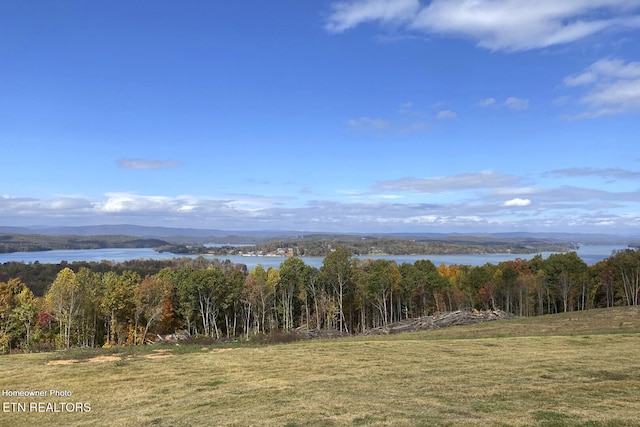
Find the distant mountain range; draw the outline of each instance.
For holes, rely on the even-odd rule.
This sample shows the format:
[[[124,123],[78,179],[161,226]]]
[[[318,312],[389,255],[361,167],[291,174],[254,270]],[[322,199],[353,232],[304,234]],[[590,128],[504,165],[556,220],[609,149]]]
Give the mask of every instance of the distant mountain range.
[[[85,236],[117,235],[161,239],[177,242],[187,240],[194,242],[231,243],[253,243],[269,239],[297,237],[322,234],[316,232],[267,230],[253,231],[163,227],[120,224],[118,225],[69,226],[36,226],[22,227],[0,226],[0,234],[37,234],[49,236],[62,236],[66,235]],[[625,236],[610,234],[563,233],[543,232],[503,232],[501,233],[330,233],[334,235],[355,235],[385,237],[396,237],[410,239],[457,239],[465,237],[502,239],[519,238],[551,239],[558,241],[580,244],[620,244],[624,245],[640,242],[640,235],[634,236]]]
[[[149,226],[142,226],[126,224],[112,225],[74,226],[44,226],[14,227],[0,226],[0,233],[9,234],[35,234],[55,236],[62,235],[90,236],[103,235],[124,235],[137,237],[156,238],[185,237],[193,238],[212,237],[241,236],[253,238],[264,238],[296,235],[300,235],[300,232],[276,231],[226,231],[214,229],[180,228]]]

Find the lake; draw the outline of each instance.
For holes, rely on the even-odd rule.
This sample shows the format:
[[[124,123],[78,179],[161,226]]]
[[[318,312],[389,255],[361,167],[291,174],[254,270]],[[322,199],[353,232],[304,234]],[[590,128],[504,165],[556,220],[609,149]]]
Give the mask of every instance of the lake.
[[[55,264],[65,261],[70,262],[79,261],[98,262],[104,260],[119,262],[135,259],[170,259],[182,256],[170,253],[160,253],[148,248],[122,249],[110,248],[108,249],[74,250],[59,250],[32,252],[26,252],[4,253],[0,254],[0,262],[51,263]],[[429,259],[436,265],[444,264],[449,265],[453,264],[479,266],[489,263],[494,264],[519,258],[528,260],[536,254],[518,254],[503,253],[499,254],[463,254],[429,255],[370,256],[363,256],[358,258],[363,258],[395,260],[399,265],[405,262],[412,263],[418,260]],[[614,245],[586,245],[581,247],[576,252],[587,264],[591,265],[611,256],[614,251],[626,249],[626,246]],[[278,267],[286,258],[271,256],[218,256],[206,255],[205,258],[212,259],[228,259],[232,262],[246,264],[249,269],[261,263],[265,268],[272,267]],[[302,260],[308,265],[318,268],[322,265],[324,257],[303,257]],[[542,256],[546,258],[551,252],[541,252]],[[194,259],[197,255],[188,255]]]

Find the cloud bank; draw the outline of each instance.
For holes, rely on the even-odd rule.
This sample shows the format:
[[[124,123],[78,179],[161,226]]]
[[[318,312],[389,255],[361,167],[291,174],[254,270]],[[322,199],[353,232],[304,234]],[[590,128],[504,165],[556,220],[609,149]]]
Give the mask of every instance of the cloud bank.
[[[548,187],[519,176],[492,171],[482,171],[444,176],[402,178],[377,182],[365,193],[341,193],[322,198],[306,191],[294,196],[267,196],[251,194],[226,194],[216,197],[190,195],[162,196],[123,192],[106,193],[97,198],[74,195],[40,199],[5,195],[0,197],[0,215],[7,224],[20,225],[47,224],[51,225],[146,224],[224,229],[359,232],[421,231],[430,232],[479,232],[518,230],[637,233],[640,222],[640,191],[607,191],[607,185],[597,188],[566,185]],[[558,176],[575,177],[592,176],[614,179],[638,180],[640,172],[613,168],[576,168],[549,171],[540,176]]]
[[[402,29],[409,32],[416,32],[431,35],[452,36],[474,40],[479,46],[495,51],[516,52],[570,43],[606,31],[623,31],[640,27],[640,0],[576,0],[568,1],[546,0],[529,1],[515,0],[434,0],[424,4],[418,0],[352,0],[333,3],[325,27],[330,33],[341,33],[365,23],[377,23]]]

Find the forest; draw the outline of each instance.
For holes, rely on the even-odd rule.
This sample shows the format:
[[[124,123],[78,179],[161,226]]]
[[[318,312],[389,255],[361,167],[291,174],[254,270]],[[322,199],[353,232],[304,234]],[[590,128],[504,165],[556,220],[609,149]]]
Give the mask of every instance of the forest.
[[[640,293],[640,251],[631,249],[618,252],[590,267],[574,252],[568,252],[479,266],[434,264],[427,259],[398,265],[395,261],[359,259],[345,246],[337,246],[325,257],[320,268],[311,267],[298,257],[287,257],[278,268],[257,265],[249,270],[246,265],[202,258],[175,258],[171,260],[136,260],[123,263],[87,262],[52,264],[6,263],[0,266],[0,353],[44,351],[74,347],[107,347],[119,345],[144,345],[161,336],[179,331],[194,337],[206,337],[212,340],[259,340],[271,334],[303,329],[331,332],[344,335],[364,333],[369,329],[402,320],[455,310],[501,310],[519,316],[532,316],[602,307],[638,305]]]
[[[68,235],[59,235],[51,236],[35,234],[0,234],[0,253],[23,252],[75,249],[127,248],[150,248],[159,247],[170,244],[163,240],[152,238],[141,238],[129,236],[117,235],[84,236]]]
[[[509,238],[462,236],[444,236],[432,237],[418,236],[411,238],[392,236],[380,236],[315,234],[285,239],[269,238],[252,245],[229,245],[207,246],[200,244],[170,244],[155,248],[156,250],[182,254],[210,254],[218,256],[248,254],[288,254],[299,257],[310,256],[327,256],[335,247],[344,246],[354,255],[361,256],[382,254],[395,255],[405,255],[495,253],[506,253],[527,254],[541,252],[562,252],[575,249],[575,245],[552,239],[532,238]]]
[[[124,248],[153,248],[159,252],[168,252],[176,254],[209,254],[219,256],[237,255],[243,253],[275,254],[280,250],[288,251],[295,256],[327,256],[336,246],[345,246],[355,255],[389,254],[393,255],[418,254],[516,253],[523,254],[542,252],[559,252],[575,249],[572,244],[553,239],[526,237],[501,238],[488,236],[479,237],[469,236],[446,236],[428,237],[424,236],[402,237],[389,235],[379,236],[341,234],[337,235],[325,234],[304,235],[290,238],[234,236],[216,237],[175,236],[171,237],[149,237],[121,235],[54,235],[32,234],[0,234],[0,253],[79,249]],[[213,246],[209,243],[219,242]]]

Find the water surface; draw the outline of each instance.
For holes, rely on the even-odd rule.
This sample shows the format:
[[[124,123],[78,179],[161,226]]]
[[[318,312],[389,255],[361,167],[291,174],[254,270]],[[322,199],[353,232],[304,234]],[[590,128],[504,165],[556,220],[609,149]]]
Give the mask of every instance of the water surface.
[[[0,263],[15,261],[29,263],[51,263],[56,264],[65,261],[70,263],[76,261],[99,262],[103,260],[118,262],[136,259],[152,259],[156,260],[178,258],[184,256],[171,253],[159,253],[150,248],[110,248],[108,249],[66,250],[4,253],[0,255]],[[363,258],[395,260],[399,265],[405,262],[412,263],[418,260],[428,259],[437,265],[443,264],[448,265],[453,264],[479,266],[489,263],[494,264],[519,258],[524,259],[530,259],[537,254],[522,254],[501,253],[497,254],[457,254],[435,255],[407,255],[363,256],[358,258]],[[587,264],[592,265],[612,255],[614,251],[626,249],[626,246],[614,245],[587,245],[581,247],[576,252]],[[246,264],[249,269],[260,263],[265,267],[278,267],[286,258],[273,256],[221,256],[205,255],[204,257],[210,259],[228,259],[233,262]],[[303,257],[302,260],[308,265],[318,268],[322,265],[323,257]],[[542,252],[541,254],[545,259],[552,252]],[[195,259],[199,255],[184,255]]]

